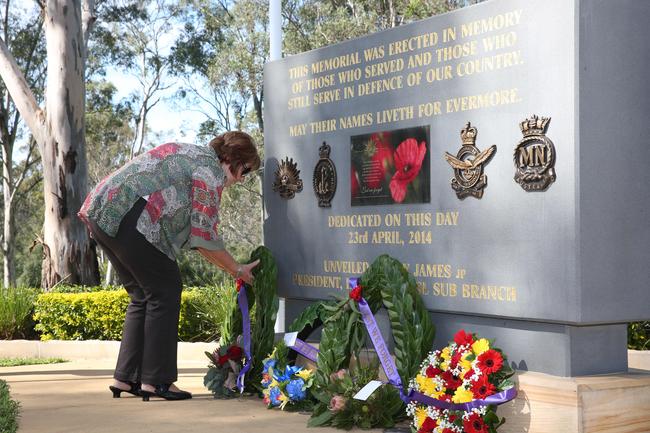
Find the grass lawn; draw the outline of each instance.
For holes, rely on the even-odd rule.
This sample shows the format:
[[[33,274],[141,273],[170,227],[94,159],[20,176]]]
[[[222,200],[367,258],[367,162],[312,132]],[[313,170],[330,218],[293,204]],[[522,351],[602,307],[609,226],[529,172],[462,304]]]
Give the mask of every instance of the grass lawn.
[[[0,367],[9,367],[27,365],[47,364],[51,364],[67,362],[68,361],[60,358],[0,358]]]

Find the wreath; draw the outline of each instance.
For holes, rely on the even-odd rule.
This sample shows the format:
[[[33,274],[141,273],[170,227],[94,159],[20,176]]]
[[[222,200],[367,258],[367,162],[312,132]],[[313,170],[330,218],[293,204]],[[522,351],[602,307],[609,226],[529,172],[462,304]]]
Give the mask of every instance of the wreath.
[[[379,377],[379,363],[363,365],[359,362],[359,355],[365,344],[366,328],[356,299],[346,297],[337,301],[326,301],[312,305],[301,314],[292,325],[292,329],[300,332],[299,336],[305,339],[306,333],[323,323],[317,367],[311,392],[317,401],[308,426],[330,425],[348,429],[354,426],[365,428],[381,427],[390,428],[404,415],[404,404],[400,397],[400,390],[393,386],[382,386],[365,401],[350,398],[369,381]],[[375,260],[358,281],[361,288],[349,294],[361,300],[361,291],[368,308],[374,313],[383,306],[387,309],[395,346],[395,361],[400,382],[404,384],[419,370],[419,361],[425,357],[432,346],[435,333],[434,327],[417,290],[415,280],[399,261],[387,255],[382,255]]]
[[[228,303],[230,312],[226,317],[221,327],[220,340],[214,353],[205,352],[211,362],[204,378],[204,385],[214,394],[215,398],[231,397],[236,394],[232,381],[232,374],[238,375],[245,364],[250,362],[250,368],[243,377],[246,392],[260,393],[262,389],[258,378],[262,375],[264,357],[271,352],[274,342],[274,327],[278,309],[277,284],[277,267],[271,252],[266,247],[260,246],[251,253],[249,263],[259,259],[260,263],[253,269],[254,280],[253,285],[244,285],[245,299],[241,297],[240,285],[223,301]],[[245,324],[241,308],[255,312],[245,319],[255,318],[250,322],[250,354],[246,354],[246,345],[241,336]],[[233,359],[233,354],[243,355],[238,359]],[[237,301],[246,299],[243,305]]]

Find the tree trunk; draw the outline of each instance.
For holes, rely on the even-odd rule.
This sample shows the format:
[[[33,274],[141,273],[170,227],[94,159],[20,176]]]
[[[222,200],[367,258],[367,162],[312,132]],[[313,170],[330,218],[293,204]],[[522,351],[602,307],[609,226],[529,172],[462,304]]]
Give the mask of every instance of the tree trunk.
[[[95,249],[88,236],[86,228],[76,215],[87,193],[87,167],[84,130],[85,92],[84,72],[85,56],[80,0],[48,0],[46,7],[45,30],[47,46],[48,70],[45,109],[46,114],[44,143],[42,155],[45,206],[43,247],[42,286],[47,289],[62,281],[68,284],[99,285],[99,272]]]
[[[3,196],[4,218],[2,243],[3,261],[3,283],[4,287],[14,287],[16,282],[15,279],[15,267],[14,256],[15,252],[13,203],[12,196],[13,175],[12,164],[12,143],[3,143],[2,149],[3,159]]]

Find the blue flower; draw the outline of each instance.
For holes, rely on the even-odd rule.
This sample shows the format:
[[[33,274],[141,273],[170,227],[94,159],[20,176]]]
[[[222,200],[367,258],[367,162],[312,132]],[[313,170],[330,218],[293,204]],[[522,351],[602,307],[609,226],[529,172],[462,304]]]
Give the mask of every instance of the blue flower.
[[[272,387],[270,391],[269,396],[270,400],[270,404],[273,406],[278,406],[282,403],[281,402],[279,398],[280,394],[280,389],[277,387]]]
[[[264,365],[263,370],[264,372],[268,372],[269,368],[274,368],[276,365],[277,361],[274,359],[268,359],[264,361]]]
[[[284,374],[280,375],[278,375],[274,370],[274,378],[279,382],[287,381],[291,379],[292,376],[301,370],[302,370],[302,367],[294,366],[286,366]]]
[[[303,379],[299,378],[290,381],[286,386],[286,390],[290,399],[294,401],[299,401],[304,399],[307,393],[302,389],[305,383]]]

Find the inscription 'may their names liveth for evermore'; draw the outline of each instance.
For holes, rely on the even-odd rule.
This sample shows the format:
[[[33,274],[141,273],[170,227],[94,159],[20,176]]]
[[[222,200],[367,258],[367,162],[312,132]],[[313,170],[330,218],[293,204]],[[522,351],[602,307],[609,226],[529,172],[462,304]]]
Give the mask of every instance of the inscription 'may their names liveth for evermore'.
[[[523,10],[519,9],[441,29],[403,38],[397,36],[395,40],[289,68],[290,93],[285,105],[289,112],[366,97],[372,95],[396,91],[408,88],[431,87],[443,82],[524,65],[524,56],[520,48],[518,32],[524,16]],[[521,102],[520,90],[516,87],[493,88],[477,94],[460,95],[444,98],[349,114],[334,118],[320,119],[289,125],[289,136],[300,136],[430,117],[451,113],[482,109]]]

